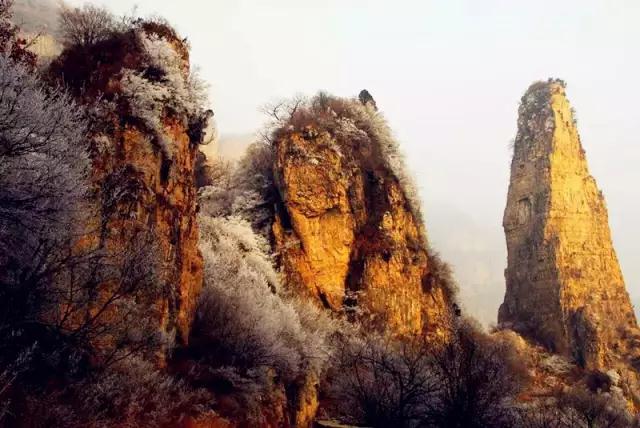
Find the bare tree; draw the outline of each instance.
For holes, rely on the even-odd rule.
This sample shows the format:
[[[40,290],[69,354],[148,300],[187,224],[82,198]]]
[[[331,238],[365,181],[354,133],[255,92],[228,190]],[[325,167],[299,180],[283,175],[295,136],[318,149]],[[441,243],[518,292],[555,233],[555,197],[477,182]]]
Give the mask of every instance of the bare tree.
[[[66,46],[79,46],[84,47],[93,45],[98,42],[107,39],[112,36],[114,32],[121,28],[118,21],[111,12],[104,8],[86,4],[81,7],[71,7],[63,5],[60,11],[59,20],[63,41]]]
[[[428,418],[439,388],[438,379],[430,369],[431,361],[431,350],[421,344],[395,341],[388,337],[371,335],[360,337],[345,337],[336,346],[337,352],[337,362],[330,380],[331,384],[329,387],[333,409],[347,421],[375,427],[396,427],[400,428],[417,426]]]
[[[507,343],[497,342],[486,336],[470,323],[463,319],[454,327],[452,337],[443,348],[434,353],[431,368],[439,381],[440,388],[431,417],[436,426],[459,427],[508,427],[512,425],[513,409],[513,398],[519,390],[524,370],[519,366],[516,355]]]
[[[514,422],[513,398],[519,389],[520,370],[512,366],[513,358],[506,344],[495,342],[478,331],[466,321],[458,321],[448,342],[442,346],[423,339],[401,340],[370,336],[363,339],[350,340],[336,347],[342,351],[335,367],[335,376],[331,378],[330,399],[338,413],[347,417],[349,422],[360,423],[376,427],[448,427],[481,428],[512,427]]]

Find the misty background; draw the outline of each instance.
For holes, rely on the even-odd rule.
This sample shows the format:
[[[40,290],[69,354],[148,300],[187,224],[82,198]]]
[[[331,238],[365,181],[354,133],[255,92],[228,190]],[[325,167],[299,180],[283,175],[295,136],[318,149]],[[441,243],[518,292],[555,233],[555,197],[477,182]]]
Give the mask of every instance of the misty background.
[[[555,76],[568,81],[567,93],[577,113],[578,125],[591,170],[607,200],[614,243],[632,299],[640,304],[640,189],[640,108],[640,60],[636,52],[640,35],[640,3],[636,0],[582,0],[519,2],[504,0],[375,1],[367,0],[136,0],[91,1],[120,14],[135,13],[167,17],[192,44],[192,63],[200,68],[200,75],[210,84],[211,100],[221,134],[219,153],[230,158],[238,157],[265,120],[258,108],[266,103],[300,94],[311,95],[322,89],[339,96],[355,96],[364,87],[372,93],[399,140],[421,192],[431,244],[452,264],[461,288],[461,300],[466,310],[486,324],[494,322],[504,293],[503,271],[506,266],[506,247],[501,224],[508,183],[510,160],[509,142],[515,137],[519,98],[533,81]],[[55,0],[17,0],[19,18],[37,32],[36,22],[52,29],[56,5]],[[82,0],[71,0],[69,4],[80,5]]]

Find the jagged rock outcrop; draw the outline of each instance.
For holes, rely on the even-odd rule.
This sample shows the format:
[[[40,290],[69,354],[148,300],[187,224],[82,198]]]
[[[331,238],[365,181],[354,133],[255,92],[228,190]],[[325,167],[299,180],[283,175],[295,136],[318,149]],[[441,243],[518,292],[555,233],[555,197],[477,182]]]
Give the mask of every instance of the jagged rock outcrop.
[[[631,361],[629,354],[637,341],[637,323],[612,243],[605,201],[588,169],[572,110],[566,97],[564,82],[555,80],[533,84],[524,95],[519,111],[518,132],[515,142],[504,225],[508,250],[508,266],[506,270],[506,295],[499,312],[499,323],[509,327],[544,346],[549,350],[573,359],[583,367],[602,369],[620,361]]]
[[[94,222],[99,245],[106,248],[122,248],[130,240],[139,239],[140,234],[151,234],[158,250],[157,259],[160,264],[159,280],[165,295],[159,321],[165,332],[175,331],[179,342],[186,342],[194,314],[197,296],[202,286],[202,258],[198,249],[197,196],[194,171],[198,145],[210,131],[209,123],[212,113],[200,111],[190,84],[188,48],[172,29],[160,23],[143,22],[130,30],[88,47],[75,47],[66,51],[51,65],[49,73],[53,79],[63,82],[92,112],[92,179],[98,213]]]
[[[288,284],[313,296],[320,304],[337,311],[344,310],[374,328],[387,328],[401,335],[424,331],[443,336],[453,307],[453,292],[439,277],[440,264],[429,253],[417,202],[402,170],[390,132],[371,102],[364,105],[355,100],[341,100],[321,94],[307,106],[298,105],[288,122],[274,136],[275,157],[274,175],[281,198],[274,226],[275,247]]]

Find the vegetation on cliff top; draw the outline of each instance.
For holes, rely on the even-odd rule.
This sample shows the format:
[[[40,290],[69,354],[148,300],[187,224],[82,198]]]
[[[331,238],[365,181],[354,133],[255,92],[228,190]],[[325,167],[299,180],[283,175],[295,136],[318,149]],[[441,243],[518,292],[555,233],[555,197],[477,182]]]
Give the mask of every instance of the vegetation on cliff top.
[[[421,205],[418,192],[412,177],[408,171],[399,145],[383,115],[374,103],[363,97],[364,102],[357,98],[349,99],[336,97],[322,92],[309,99],[299,97],[264,107],[264,111],[269,115],[271,120],[263,134],[265,141],[272,144],[290,132],[303,133],[311,131],[319,133],[328,132],[334,138],[348,146],[362,144],[371,146],[374,151],[373,156],[377,156],[399,181],[411,210],[419,223],[423,224]],[[351,156],[350,152],[342,155]]]
[[[161,149],[166,158],[171,159],[173,149],[171,140],[163,123],[170,117],[190,128],[198,127],[202,133],[211,123],[206,107],[208,103],[206,86],[189,64],[189,44],[165,21],[159,18],[147,19],[129,17],[117,18],[104,9],[86,5],[81,8],[64,8],[62,12],[61,27],[65,48],[60,57],[51,64],[49,73],[52,78],[63,83],[76,95],[97,106],[149,131],[152,143]]]

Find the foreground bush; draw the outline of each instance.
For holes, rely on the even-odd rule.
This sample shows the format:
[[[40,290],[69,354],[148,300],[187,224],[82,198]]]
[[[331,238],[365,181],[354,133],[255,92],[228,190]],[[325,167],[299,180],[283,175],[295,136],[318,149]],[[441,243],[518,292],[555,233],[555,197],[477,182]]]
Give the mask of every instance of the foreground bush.
[[[67,384],[64,388],[53,393],[32,395],[28,397],[23,410],[25,419],[36,426],[63,426],[67,428],[94,427],[160,427],[173,426],[189,416],[196,416],[210,407],[214,401],[209,393],[201,389],[195,389],[156,368],[153,364],[136,357],[129,357],[103,371],[94,374],[81,381]]]
[[[335,371],[330,381],[331,400],[334,410],[351,422],[377,427],[511,427],[513,422],[513,398],[519,389],[522,374],[508,348],[487,338],[466,322],[461,322],[455,328],[451,341],[441,347],[422,340],[403,342],[380,336],[369,336],[359,339],[350,339],[341,346],[342,351],[336,361]]]
[[[266,252],[266,243],[262,237],[254,233],[248,223],[236,218],[213,218],[200,216],[201,248],[205,261],[205,287],[201,296],[193,335],[199,339],[207,341],[207,349],[220,360],[220,365],[229,365],[244,371],[260,367],[274,368],[283,379],[292,380],[312,367],[321,367],[329,356],[328,336],[332,327],[330,322],[313,324],[325,315],[308,306],[283,298],[277,275]],[[303,307],[305,314],[301,316],[299,311]],[[320,326],[326,330],[317,331]]]

